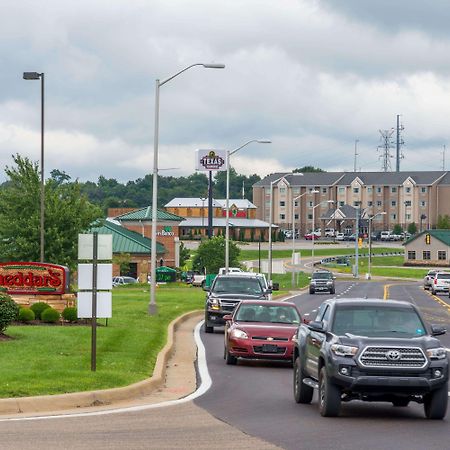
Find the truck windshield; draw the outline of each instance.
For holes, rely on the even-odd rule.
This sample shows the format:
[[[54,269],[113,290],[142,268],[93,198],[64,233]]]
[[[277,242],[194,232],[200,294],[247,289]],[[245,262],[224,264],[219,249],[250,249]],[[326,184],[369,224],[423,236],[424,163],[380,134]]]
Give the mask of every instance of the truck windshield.
[[[237,293],[255,295],[260,295],[264,293],[262,286],[260,282],[257,278],[243,278],[233,277],[227,278],[218,278],[214,284],[211,292],[218,294],[219,293],[230,293],[234,294]]]
[[[337,308],[332,325],[332,332],[338,335],[352,334],[361,336],[376,337],[418,337],[426,334],[425,326],[415,310],[407,308],[400,308],[369,306],[342,306]]]
[[[316,272],[318,273],[313,273],[312,278],[313,279],[330,279],[332,278],[332,274],[327,272]]]

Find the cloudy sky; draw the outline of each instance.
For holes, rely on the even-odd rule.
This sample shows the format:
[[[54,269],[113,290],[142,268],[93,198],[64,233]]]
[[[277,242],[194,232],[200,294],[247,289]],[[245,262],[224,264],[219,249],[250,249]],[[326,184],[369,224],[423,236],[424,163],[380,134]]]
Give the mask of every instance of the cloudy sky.
[[[252,144],[233,156],[232,165],[239,173],[264,175],[310,164],[328,170],[353,170],[356,138],[358,171],[381,170],[380,131],[395,127],[398,113],[404,126],[402,170],[442,170],[444,145],[450,148],[450,2],[441,0],[189,0],[3,0],[0,21],[0,155],[2,168],[12,163],[11,154],[18,153],[40,161],[40,82],[22,80],[23,71],[45,72],[46,177],[53,168],[66,171],[73,178],[96,181],[100,175],[122,181],[138,179],[153,170],[155,79],[164,79],[193,63],[225,63],[225,70],[193,68],[161,87],[159,164],[162,175],[187,176],[195,171],[195,148],[234,149],[250,139],[271,139],[273,144]],[[1,170],[0,182],[6,178]]]

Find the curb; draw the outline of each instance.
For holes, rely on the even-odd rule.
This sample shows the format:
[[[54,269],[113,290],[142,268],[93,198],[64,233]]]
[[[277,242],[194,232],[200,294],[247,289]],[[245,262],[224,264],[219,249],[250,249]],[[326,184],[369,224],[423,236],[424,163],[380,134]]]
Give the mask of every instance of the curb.
[[[149,394],[164,384],[166,375],[167,363],[174,350],[174,336],[175,332],[182,323],[197,315],[201,315],[204,311],[196,310],[184,314],[171,322],[168,326],[168,331],[167,342],[163,348],[159,353],[154,367],[153,374],[150,378],[144,380],[127,386],[93,391],[88,391],[64,394],[0,399],[0,415],[23,413],[30,413],[43,412],[109,405],[116,402],[144,396]]]

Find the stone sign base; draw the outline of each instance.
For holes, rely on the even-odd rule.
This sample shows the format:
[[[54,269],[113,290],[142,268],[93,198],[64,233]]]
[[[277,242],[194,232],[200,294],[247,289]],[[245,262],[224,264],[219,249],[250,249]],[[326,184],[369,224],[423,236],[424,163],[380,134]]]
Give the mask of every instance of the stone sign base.
[[[76,306],[76,294],[45,295],[22,294],[15,294],[11,296],[16,303],[21,306],[29,307],[35,303],[44,302],[60,312],[62,312],[64,308]]]

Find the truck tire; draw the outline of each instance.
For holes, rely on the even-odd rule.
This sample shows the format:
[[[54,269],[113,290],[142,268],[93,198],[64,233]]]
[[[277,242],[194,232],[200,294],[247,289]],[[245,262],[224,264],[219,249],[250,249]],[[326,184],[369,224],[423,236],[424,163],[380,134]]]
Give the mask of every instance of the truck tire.
[[[214,333],[214,328],[215,327],[211,326],[206,325],[208,324],[207,316],[205,313],[204,329],[205,333]]]
[[[334,288],[330,290],[330,294],[333,295],[335,294],[335,289]]]
[[[328,378],[325,367],[322,367],[320,372],[319,379],[319,408],[320,414],[324,417],[334,417],[339,415],[341,403],[341,393],[339,387],[331,383]]]
[[[447,409],[448,399],[448,382],[442,386],[424,397],[424,409],[425,415],[427,419],[436,420],[441,420],[445,417]]]
[[[311,403],[313,395],[314,389],[310,386],[304,384],[302,380],[306,377],[303,371],[301,366],[300,357],[297,357],[294,363],[294,375],[293,373],[294,381],[294,398],[297,403],[306,404]]]
[[[310,288],[309,290],[309,294],[315,294],[315,290]]]

